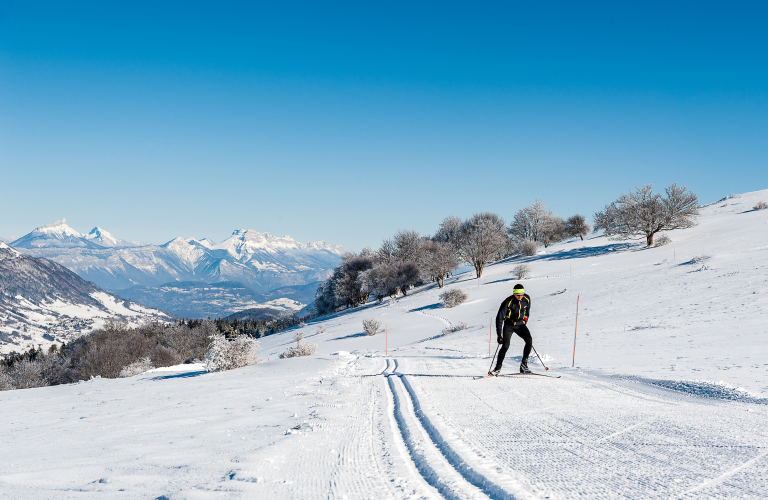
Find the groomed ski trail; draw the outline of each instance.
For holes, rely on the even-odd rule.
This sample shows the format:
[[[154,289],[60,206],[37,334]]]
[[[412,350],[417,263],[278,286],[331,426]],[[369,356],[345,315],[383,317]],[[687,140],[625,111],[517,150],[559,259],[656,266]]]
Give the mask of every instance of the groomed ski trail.
[[[398,373],[399,362],[395,358],[393,371],[387,374],[387,382],[393,398],[395,418],[411,458],[426,481],[446,499],[466,499],[487,498],[503,500],[512,500],[529,497],[512,494],[478,470],[470,466],[464,457],[460,456],[435,427],[422,409],[418,398],[406,375]]]
[[[767,413],[765,405],[711,400],[668,391],[630,381],[618,381],[575,371],[555,383],[542,377],[499,377],[479,383],[461,374],[478,370],[479,361],[420,357],[402,359],[398,370],[418,397],[422,411],[443,438],[469,464],[483,463],[481,470],[493,479],[514,478],[520,486],[504,488],[535,498],[566,499],[577,497],[600,499],[623,498],[719,498],[765,499],[768,458],[768,433],[760,423]]]

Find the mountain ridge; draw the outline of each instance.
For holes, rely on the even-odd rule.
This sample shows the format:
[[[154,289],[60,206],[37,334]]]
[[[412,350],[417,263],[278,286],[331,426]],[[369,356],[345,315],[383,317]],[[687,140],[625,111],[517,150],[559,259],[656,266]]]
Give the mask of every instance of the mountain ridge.
[[[103,290],[93,283],[85,280],[64,266],[48,259],[33,257],[20,252],[0,241],[0,352],[7,352],[38,344],[49,345],[54,342],[63,343],[102,326],[108,318],[117,318],[133,325],[147,321],[169,321],[171,316],[157,309],[146,307]]]
[[[160,245],[129,242],[117,238],[98,225],[86,235],[68,226],[65,218],[51,224],[39,227],[9,244],[13,247],[31,256],[48,258],[69,268],[85,279],[92,281],[104,289],[115,291],[138,286],[158,286],[175,281],[200,281],[204,282],[239,281],[260,293],[281,286],[297,285],[324,280],[345,254],[342,246],[327,243],[321,240],[301,243],[289,236],[278,237],[250,229],[237,229],[219,245],[207,238],[199,239],[178,237]]]

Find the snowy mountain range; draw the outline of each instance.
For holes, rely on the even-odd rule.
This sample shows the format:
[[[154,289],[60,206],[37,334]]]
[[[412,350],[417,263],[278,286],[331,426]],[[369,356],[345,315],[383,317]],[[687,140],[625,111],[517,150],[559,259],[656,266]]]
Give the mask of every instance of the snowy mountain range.
[[[109,318],[117,318],[134,325],[148,321],[166,321],[172,318],[161,311],[145,307],[107,292],[61,265],[46,259],[27,256],[0,241],[0,352],[21,351],[38,344],[48,345],[54,342],[62,343],[101,326]]]
[[[117,238],[102,228],[96,227],[87,234],[82,234],[67,225],[64,218],[52,224],[39,227],[9,245],[28,255],[48,258],[65,266],[84,278],[105,289],[115,291],[137,286],[157,286],[176,281],[192,281],[212,283],[233,280],[262,293],[281,286],[302,284],[324,280],[331,269],[339,263],[344,250],[341,246],[328,244],[322,241],[299,243],[289,236],[278,237],[248,229],[235,230],[230,237],[217,245],[209,239],[177,238],[161,245],[125,241]]]

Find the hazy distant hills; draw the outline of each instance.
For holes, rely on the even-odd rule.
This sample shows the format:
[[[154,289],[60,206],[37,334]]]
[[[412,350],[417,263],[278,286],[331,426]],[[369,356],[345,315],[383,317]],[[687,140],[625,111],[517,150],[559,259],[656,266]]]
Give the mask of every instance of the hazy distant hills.
[[[65,267],[50,260],[28,256],[0,242],[0,352],[26,349],[34,345],[68,341],[101,326],[107,318],[118,318],[135,325],[146,321],[166,321],[172,319],[162,311],[145,307],[104,291],[93,283],[85,280]]]
[[[111,291],[123,290],[136,286],[160,286],[170,282],[204,282],[209,283],[229,281],[238,282],[257,292],[263,293],[282,286],[298,285],[325,280],[331,268],[337,266],[344,251],[341,246],[328,244],[322,241],[299,243],[289,236],[277,237],[252,230],[235,230],[231,237],[218,244],[208,239],[176,238],[162,245],[154,245],[118,239],[103,229],[97,227],[87,234],[76,232],[63,219],[50,225],[42,226],[9,244],[28,255],[48,258],[74,271],[83,278]]]
[[[188,318],[225,317],[234,313],[245,311],[242,315],[258,318],[262,318],[300,310],[307,304],[312,302],[319,282],[303,285],[285,286],[263,294],[255,291],[238,282],[225,281],[211,284],[199,282],[171,282],[155,287],[143,287],[139,286],[117,291],[120,296]]]

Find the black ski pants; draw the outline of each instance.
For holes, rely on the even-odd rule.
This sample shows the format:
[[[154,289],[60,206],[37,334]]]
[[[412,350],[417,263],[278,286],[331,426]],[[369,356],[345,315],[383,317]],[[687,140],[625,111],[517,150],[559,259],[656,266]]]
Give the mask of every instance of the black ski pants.
[[[496,366],[497,369],[500,369],[510,344],[513,332],[515,334],[525,341],[525,345],[523,351],[522,361],[526,363],[532,348],[532,339],[530,331],[525,324],[514,326],[505,324],[503,330],[503,340],[501,348],[499,350]]]

